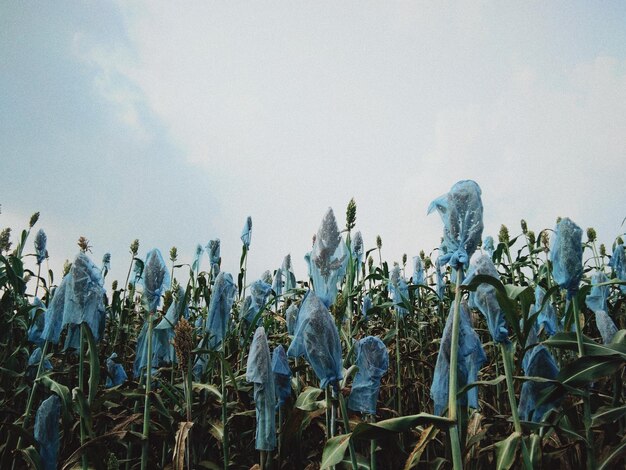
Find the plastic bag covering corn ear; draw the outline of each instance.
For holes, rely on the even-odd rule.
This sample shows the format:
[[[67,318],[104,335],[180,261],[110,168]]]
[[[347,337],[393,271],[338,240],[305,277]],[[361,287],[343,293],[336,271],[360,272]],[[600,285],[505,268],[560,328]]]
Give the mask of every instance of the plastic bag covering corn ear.
[[[614,322],[606,312],[602,310],[598,310],[593,313],[595,313],[596,325],[601,336],[604,344],[610,343],[613,339],[618,330]]]
[[[324,388],[328,385],[338,386],[338,381],[342,379],[342,354],[340,341],[336,325],[326,306],[315,292],[309,291],[303,301],[297,316],[294,338],[287,352],[288,357],[297,357],[304,356],[311,366],[321,383],[319,387]]]
[[[252,221],[252,219],[249,215],[243,228],[241,233],[241,237],[240,237],[242,242],[246,247],[246,249],[249,249],[251,241]]]
[[[38,449],[43,470],[56,470],[60,443],[59,423],[61,406],[60,400],[58,396],[54,394],[41,403],[36,414],[34,428],[34,436],[35,440],[38,444]]]
[[[409,299],[408,287],[404,279],[403,279],[399,265],[395,264],[393,268],[388,285],[389,294],[396,310],[402,319],[407,315],[408,311],[403,305],[404,299]]]
[[[248,358],[246,374],[246,381],[254,383],[254,397],[257,421],[256,432],[256,450],[273,451],[276,446],[276,430],[275,425],[276,401],[276,393],[269,348],[264,328],[260,326],[255,332]]]
[[[180,285],[174,300],[169,307],[165,315],[153,329],[153,354],[152,363],[156,368],[163,364],[169,364],[176,363],[176,356],[173,344],[173,340],[175,335],[174,328],[178,322],[180,315],[188,316],[188,307],[185,301],[185,292]]]
[[[250,325],[257,316],[262,307],[266,306],[267,299],[272,288],[269,284],[260,279],[252,284],[250,289],[251,295],[247,296],[244,302],[244,305],[242,309],[243,317]],[[257,326],[261,319],[260,315],[256,320],[255,326]]]
[[[105,273],[105,274],[109,272],[111,268],[111,254],[106,252],[103,256],[102,261],[102,265],[101,272]]]
[[[144,288],[144,297],[147,307],[150,312],[156,311],[162,296],[169,287],[170,283],[170,276],[160,251],[157,249],[152,249],[147,255],[144,270],[144,278],[143,282]]]
[[[487,321],[488,328],[494,341],[497,343],[509,344],[507,324],[504,315],[497,300],[495,287],[486,283],[481,283],[474,292],[470,292],[469,299],[469,306],[480,311]],[[487,254],[481,256],[472,264],[464,281],[464,285],[469,285],[477,275],[487,275],[499,280],[499,275],[491,259]]]
[[[139,262],[136,258],[133,267],[133,274],[129,279],[129,284],[134,286],[135,285],[142,279],[144,269],[143,264],[144,263],[139,260]]]
[[[356,363],[358,370],[353,381],[352,388],[348,403],[348,407],[353,410],[368,414],[375,414],[376,410],[381,378],[387,371],[389,363],[387,347],[378,337],[368,336],[358,341],[357,346],[357,354]]]
[[[291,304],[288,308],[285,315],[286,317],[286,322],[287,326],[288,334],[292,336],[295,334],[295,326],[296,326],[299,309],[296,304]]]
[[[283,292],[283,278],[282,269],[278,268],[275,273],[275,274],[272,285],[272,289],[275,293],[277,297],[281,296]]]
[[[41,345],[45,342],[42,336],[45,326],[45,322],[46,308],[42,301],[37,296],[33,301],[32,306],[29,311],[29,314],[31,325],[28,330],[28,340],[37,345]]]
[[[540,422],[544,414],[551,409],[557,407],[560,401],[560,398],[537,405],[541,393],[545,388],[550,386],[550,384],[528,380],[523,383],[520,395],[520,400],[518,408],[521,419],[527,421]],[[525,357],[522,365],[526,376],[531,377],[542,377],[548,379],[555,379],[559,371],[557,364],[551,354],[546,347],[542,345],[537,345],[527,352],[528,358]]]
[[[219,273],[221,257],[220,252],[220,239],[213,239],[215,240],[210,240],[207,246],[207,250],[210,262],[211,268],[211,274],[214,279]]]
[[[618,244],[615,248],[612,255],[610,260],[609,265],[613,270],[617,278],[622,281],[626,281],[626,253],[623,244]],[[626,285],[620,285],[619,287],[622,293],[626,293]]]
[[[316,236],[312,251],[305,256],[309,271],[309,275],[313,282],[313,289],[317,295],[328,308],[334,303],[338,290],[338,284],[345,275],[348,259],[346,246],[340,235],[333,211],[330,207],[324,217]]]
[[[492,258],[495,251],[494,242],[493,237],[489,236],[487,236],[483,242],[483,250]]]
[[[215,281],[210,301],[207,322],[207,328],[206,333],[210,336],[208,344],[209,349],[216,350],[220,347],[228,329],[231,309],[235,298],[237,289],[233,281],[232,275],[224,272],[220,272]]]
[[[557,224],[550,251],[550,260],[552,264],[552,273],[555,280],[561,288],[567,290],[567,299],[571,299],[574,294],[578,291],[580,282],[583,274],[582,259],[582,229],[568,218],[563,218]]]
[[[558,327],[556,313],[554,307],[550,301],[547,301],[537,316],[536,323],[538,327],[543,327],[544,331],[550,336],[554,335],[558,331]],[[531,307],[531,315],[537,312],[543,304],[546,292],[540,285],[535,287],[534,295],[535,293],[535,302],[533,307]]]
[[[458,389],[477,380],[478,372],[487,359],[478,335],[474,331],[470,322],[469,310],[466,303],[462,302],[460,306],[460,324],[458,358]],[[452,330],[452,306],[444,328],[430,393],[433,399],[435,414],[441,415],[448,405],[448,389],[450,370],[450,354]],[[458,402],[462,405],[478,409],[478,399],[477,388],[475,387],[468,391],[466,395],[459,397]]]
[[[363,297],[361,313],[362,313],[363,320],[367,320],[368,318],[368,311],[373,307],[373,303],[370,295],[368,294]]]
[[[470,259],[481,240],[483,228],[483,208],[481,200],[481,191],[479,185],[471,180],[464,180],[456,183],[447,194],[440,197],[432,202],[427,210],[429,214],[435,210],[439,213],[444,224],[444,243],[449,251],[441,258],[441,265],[449,263],[453,269],[467,267]]]
[[[38,266],[45,260],[46,256],[46,251],[47,237],[43,229],[39,229],[35,237],[34,243],[36,259]]]
[[[202,255],[204,251],[203,247],[199,244],[198,243],[195,252],[194,259],[192,265],[192,271],[196,272],[199,270],[201,262]]]
[[[610,281],[604,272],[595,272],[591,277],[591,282],[592,286],[591,290],[585,299],[586,306],[592,311],[595,312],[599,310],[608,311],[607,304],[610,289],[610,285],[601,286],[597,285]]]
[[[99,340],[104,331],[104,323],[106,316],[104,301],[105,290],[103,286],[103,280],[100,269],[91,261],[87,255],[81,252],[76,256],[71,269],[71,279],[66,292],[63,316],[63,324],[79,325],[85,321],[90,328],[95,340]],[[73,330],[79,330],[78,325]]]
[[[281,269],[282,276],[284,277],[284,291],[287,292],[296,287],[296,280],[295,276],[293,272],[291,256],[290,254],[285,256],[282,264]]]
[[[68,286],[72,281],[72,275],[70,271],[62,280],[60,284],[55,290],[44,318],[45,322],[42,337],[43,340],[56,344],[58,343],[63,324],[63,316],[66,294],[68,290]]]
[[[278,345],[273,351],[272,356],[272,370],[274,374],[275,388],[278,401],[278,406],[282,406],[288,401],[291,396],[291,383],[290,379],[292,375],[288,362],[285,350],[282,345]]]
[[[37,370],[41,359],[42,353],[41,348],[37,347],[31,354],[29,357],[27,366],[26,375],[29,379],[34,380],[36,377]],[[49,360],[45,357],[43,364],[43,370],[45,371],[52,370],[52,365]]]
[[[106,360],[107,372],[106,388],[118,386],[124,383],[128,378],[122,364],[115,362],[117,355],[116,353],[112,353],[112,355]]]
[[[435,264],[436,272],[436,288],[439,299],[442,300],[445,292],[445,282],[444,282],[442,266],[439,259],[437,259]]]
[[[422,259],[418,255],[413,258],[413,266],[414,268],[412,278],[412,283],[415,285],[425,285],[425,277],[423,264]]]
[[[356,263],[356,271],[358,272],[361,270],[361,266],[363,261],[364,252],[363,247],[363,241],[362,236],[360,231],[357,231],[354,236],[352,243],[352,256]]]

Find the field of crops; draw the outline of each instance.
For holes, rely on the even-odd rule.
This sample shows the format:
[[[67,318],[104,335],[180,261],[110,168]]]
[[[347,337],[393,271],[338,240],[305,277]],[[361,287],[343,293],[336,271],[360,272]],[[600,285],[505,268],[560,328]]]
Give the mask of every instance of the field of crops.
[[[483,209],[478,184],[463,180],[431,204],[432,224],[443,224],[441,247],[423,249],[393,265],[383,260],[380,236],[375,247],[363,247],[354,200],[348,204],[343,223],[330,209],[324,216],[309,253],[292,254],[308,260],[308,278],[297,280],[288,254],[280,267],[252,280],[245,271],[251,248],[252,221],[249,217],[242,230],[240,273],[222,272],[219,239],[198,247],[193,263],[182,264],[174,247],[164,254],[153,248],[140,257],[140,241],[133,241],[127,254],[106,255],[101,263],[91,259],[88,239],[80,238],[78,255],[58,274],[47,269],[46,233],[36,227],[38,213],[21,234],[5,229],[0,237],[0,468],[192,469],[443,468],[623,468],[626,451],[626,408],[623,382],[626,359],[626,257],[620,236],[608,247],[597,243],[594,229],[583,230],[568,218],[558,219],[554,227],[533,229],[522,220],[519,228],[503,228],[493,238],[483,233]],[[112,262],[128,265],[126,279],[106,279]],[[28,260],[36,258],[36,269],[25,269]]]

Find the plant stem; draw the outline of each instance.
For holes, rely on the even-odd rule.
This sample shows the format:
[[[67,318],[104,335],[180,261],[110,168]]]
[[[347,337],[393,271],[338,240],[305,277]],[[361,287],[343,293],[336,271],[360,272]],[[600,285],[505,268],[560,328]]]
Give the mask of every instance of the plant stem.
[[[150,403],[151,381],[152,355],[152,345],[153,315],[151,311],[148,315],[147,348],[146,375],[145,394],[144,411],[143,434],[141,465],[141,470],[146,470],[148,462],[149,443],[150,421]]]
[[[371,439],[370,444],[370,470],[376,470],[377,466],[376,461],[376,451],[377,443],[375,439]],[[371,423],[375,423],[375,415],[369,415],[367,421]]]
[[[458,354],[460,326],[460,309],[461,293],[460,289],[462,274],[462,268],[456,268],[456,281],[454,305],[452,313],[452,333],[450,351],[450,367],[449,386],[448,409],[448,418],[454,422],[449,429],[449,435],[451,446],[453,465],[454,470],[459,470],[463,468],[460,442],[459,437],[459,428],[457,420],[458,361]]]
[[[532,470],[532,464],[525,444],[523,438],[521,423],[520,421],[514,387],[513,378],[512,348],[510,344],[508,345],[500,343],[502,358],[505,371],[505,375],[507,386],[507,393],[511,409],[511,413],[514,424],[514,429],[522,437],[521,441],[523,462],[524,466],[527,470]]]
[[[401,394],[402,388],[402,381],[400,365],[401,364],[400,341],[400,318],[399,312],[397,306],[395,310],[396,336],[396,405],[397,411],[399,416],[402,416],[402,398]]]
[[[86,324],[79,324],[78,327],[80,328],[79,341],[79,384],[78,386],[81,394],[85,395],[84,390],[84,364],[85,356],[84,339],[83,328],[87,328]],[[80,418],[80,438],[81,446],[84,445],[86,437],[85,434],[85,426],[84,421],[82,415]],[[81,460],[83,470],[87,470],[88,467],[87,462],[87,456],[83,453]]]
[[[587,450],[587,455],[586,457],[588,469],[595,469],[596,467],[594,447],[593,432],[591,425],[591,407],[588,387],[583,396],[584,417],[583,418],[586,432]],[[580,322],[580,308],[579,308],[577,296],[573,294],[572,298],[573,306],[573,310],[579,357],[583,357],[585,355],[583,341],[582,328]]]
[[[344,431],[345,434],[349,434],[351,432],[346,404],[345,405],[345,400],[341,392],[338,393],[333,390],[333,394],[337,394],[339,399],[344,426],[345,430]],[[356,452],[353,441],[350,438],[349,445],[349,449],[351,461],[352,466],[353,470],[358,470],[358,465],[356,456]]]
[[[221,382],[222,404],[222,412],[223,434],[223,440],[222,442],[223,446],[224,468],[226,470],[228,470],[229,462],[229,442],[228,437],[227,414],[227,405],[226,382],[226,374],[224,362],[226,360],[224,352],[221,353],[222,357],[221,366]]]

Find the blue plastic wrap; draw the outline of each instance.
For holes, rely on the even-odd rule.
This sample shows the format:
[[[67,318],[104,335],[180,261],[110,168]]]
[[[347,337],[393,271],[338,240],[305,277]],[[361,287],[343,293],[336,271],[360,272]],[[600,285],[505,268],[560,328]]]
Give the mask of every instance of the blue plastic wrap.
[[[106,252],[103,256],[102,261],[102,266],[101,271],[103,274],[103,276],[107,276],[105,275],[110,271],[111,267],[111,254]]]
[[[144,269],[144,265],[142,264],[144,263],[139,260],[135,259],[133,267],[133,273],[131,277],[129,279],[129,284],[133,286],[137,285],[141,280],[143,275]]]
[[[291,304],[288,308],[285,315],[288,334],[292,336],[295,334],[295,328],[297,321],[299,309],[296,304]]]
[[[555,335],[559,328],[555,309],[551,302],[547,301],[537,317],[536,323],[539,327],[543,327],[544,331],[550,336]],[[533,308],[532,306],[531,314],[535,314],[542,304],[543,304],[546,292],[541,286],[537,285],[535,289],[535,302]]]
[[[44,318],[45,322],[42,337],[44,341],[50,341],[51,343],[58,344],[63,325],[63,316],[66,294],[68,287],[72,282],[72,275],[70,271],[62,280],[59,286],[55,289]]]
[[[188,306],[185,302],[185,292],[180,285],[176,294],[174,300],[169,307],[165,315],[153,329],[153,343],[152,347],[153,351],[152,365],[157,368],[163,364],[169,364],[176,363],[176,356],[173,344],[173,340],[175,335],[174,328],[178,322],[181,314],[188,317]]]
[[[104,331],[104,323],[106,316],[104,301],[105,290],[103,286],[103,280],[100,269],[92,262],[86,254],[81,252],[76,257],[72,265],[70,282],[67,287],[63,312],[63,325],[69,324],[78,325],[85,322],[90,328],[95,340],[99,340]]]
[[[313,282],[313,288],[317,296],[329,307],[334,303],[338,292],[338,284],[343,278],[346,271],[348,259],[346,246],[340,235],[333,211],[330,207],[324,217],[316,236],[312,251],[305,256],[309,271],[309,275]]]
[[[623,244],[618,244],[615,248],[611,257],[609,264],[617,278],[622,281],[626,281],[626,253]],[[626,293],[626,285],[620,285],[619,287],[622,293]]]
[[[489,236],[487,236],[483,242],[483,250],[492,258],[495,251],[494,242],[493,237]]]
[[[477,380],[479,370],[487,359],[479,337],[473,329],[470,321],[469,310],[466,302],[461,302],[460,307],[460,321],[457,380],[459,389]],[[450,356],[452,329],[452,306],[451,308],[444,329],[438,354],[430,393],[434,403],[434,411],[436,415],[441,415],[448,405],[450,365]],[[464,406],[468,406],[478,409],[478,397],[477,390],[475,386],[465,395],[458,398],[458,402]]]
[[[356,348],[356,363],[358,370],[353,381],[351,393],[348,402],[348,407],[353,410],[368,414],[375,414],[380,386],[381,378],[387,371],[389,364],[388,352],[386,346],[378,337],[368,336],[358,341]]]
[[[408,287],[405,280],[403,278],[399,265],[395,264],[392,270],[388,286],[389,295],[394,304],[394,307],[400,318],[404,318],[408,314],[408,310],[403,305],[405,298],[408,302],[409,296]]]
[[[252,221],[252,219],[249,215],[243,228],[241,233],[241,237],[240,237],[242,242],[246,247],[247,250],[249,250],[251,241]]]
[[[46,307],[37,296],[33,301],[32,306],[29,311],[29,316],[31,324],[28,330],[28,340],[37,345],[41,345],[45,342],[42,336],[45,326]]]
[[[269,294],[272,290],[271,285],[260,279],[251,284],[251,295],[247,296],[242,307],[242,317],[251,325],[262,307],[266,305]],[[261,319],[260,315],[256,321],[255,327],[257,326]]]
[[[39,229],[35,237],[34,242],[35,252],[37,264],[40,265],[45,260],[47,251],[46,248],[47,241],[47,237],[43,229]]]
[[[282,268],[278,268],[275,273],[275,274],[272,285],[272,289],[275,293],[277,298],[283,294],[283,288],[284,284],[283,279]]]
[[[38,368],[42,355],[42,351],[40,347],[37,347],[31,354],[29,357],[26,371],[26,375],[29,379],[34,380],[36,376]],[[52,365],[49,359],[45,358],[43,363],[43,367],[42,371],[52,370]]]
[[[285,350],[282,345],[278,345],[274,350],[272,354],[272,370],[274,375],[276,395],[278,400],[278,406],[284,405],[291,397],[291,378],[292,374],[288,362]]]
[[[613,339],[618,330],[615,324],[606,311],[601,310],[597,310],[593,313],[595,313],[596,325],[601,336],[604,344],[610,343]]]
[[[283,288],[285,293],[288,292],[296,287],[296,280],[295,276],[293,272],[291,256],[289,253],[284,259],[280,270],[283,278],[284,284]]]
[[[170,286],[170,276],[160,251],[156,248],[147,253],[143,276],[144,293],[143,293],[147,308],[151,312],[155,312],[160,303],[161,297]]]
[[[220,239],[213,239],[215,240],[210,240],[207,246],[207,250],[210,262],[211,268],[211,273],[213,279],[219,274],[220,268],[221,259],[220,248],[221,246]]]
[[[610,281],[604,272],[595,272],[591,277],[591,282],[592,286],[591,290],[585,299],[586,306],[592,311],[595,312],[600,310],[604,311],[608,311],[608,299],[610,291],[610,285],[601,286],[597,285]]]
[[[354,236],[351,243],[352,252],[352,256],[356,263],[356,268],[357,272],[360,272],[364,254],[363,239],[360,231],[357,231]]]
[[[445,292],[445,284],[442,266],[438,257],[435,264],[436,274],[436,288],[437,294],[440,300],[444,300],[443,299]]]
[[[254,397],[256,412],[256,441],[255,446],[256,450],[273,451],[276,447],[276,437],[275,416],[277,403],[274,376],[269,348],[264,328],[260,326],[255,332],[251,345],[247,363],[246,380],[254,383]]]
[[[227,332],[229,325],[232,306],[236,295],[237,289],[233,281],[232,275],[224,272],[220,272],[215,281],[211,295],[208,312],[206,333],[210,336],[208,344],[209,349],[215,350],[219,349]]]
[[[204,251],[203,247],[199,244],[197,244],[196,248],[193,262],[191,267],[193,272],[198,272],[200,267],[202,256],[204,252]]]
[[[338,381],[342,379],[343,375],[341,344],[336,326],[333,319],[325,305],[315,292],[309,291],[303,301],[298,313],[293,340],[287,352],[288,357],[297,357],[304,356],[311,366],[320,381],[320,387],[325,388],[328,384],[338,388]]]
[[[55,393],[41,403],[36,414],[34,428],[34,437],[38,446],[42,470],[56,470],[60,445],[60,432],[59,425],[61,406],[60,398]]]
[[[497,300],[495,287],[486,283],[481,283],[476,290],[470,293],[469,298],[469,306],[479,310],[485,318],[490,332],[494,342],[509,344],[508,331],[505,318]],[[464,281],[464,285],[469,285],[477,275],[487,275],[499,280],[499,275],[489,255],[483,254],[472,264]]]
[[[368,311],[373,307],[373,303],[370,295],[366,294],[363,298],[362,303],[361,313],[363,318],[363,320],[367,321],[368,319]]]
[[[550,251],[550,260],[552,264],[552,270],[553,278],[561,288],[567,290],[567,298],[571,299],[574,294],[578,291],[580,282],[583,274],[582,259],[582,229],[568,218],[563,218],[557,224]]]
[[[122,364],[115,362],[117,355],[116,353],[112,353],[112,355],[106,360],[107,372],[107,377],[105,387],[108,388],[118,386],[124,383],[128,378]]]
[[[441,259],[441,265],[449,263],[453,269],[467,267],[471,257],[481,240],[483,228],[483,208],[481,200],[481,191],[479,185],[471,180],[464,180],[456,183],[447,194],[440,197],[431,203],[428,209],[428,214],[437,209],[444,224],[444,243],[447,248],[447,252]]]
[[[560,397],[550,402],[545,402],[537,407],[537,403],[541,393],[545,388],[551,385],[548,383],[529,381],[524,382],[521,389],[519,405],[519,414],[521,419],[527,421],[540,422],[544,414],[551,409],[557,407],[560,401]],[[542,377],[548,379],[555,379],[559,371],[558,367],[554,359],[546,347],[542,345],[539,345],[534,347],[526,353],[529,356],[523,362],[524,374],[529,377]]]
[[[414,256],[413,259],[413,270],[412,281],[413,285],[424,285],[426,284],[425,280],[425,276],[423,262],[420,256]],[[417,292],[419,296],[419,291],[417,291]]]

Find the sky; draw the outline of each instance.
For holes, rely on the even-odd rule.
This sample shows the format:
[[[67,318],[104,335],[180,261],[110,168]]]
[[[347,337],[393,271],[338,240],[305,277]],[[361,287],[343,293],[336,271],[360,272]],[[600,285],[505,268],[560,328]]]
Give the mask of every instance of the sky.
[[[496,236],[501,223],[518,235],[522,217],[535,232],[553,227],[557,216],[570,217],[583,228],[594,227],[607,246],[625,229],[626,205],[626,5],[622,2],[363,2],[184,2],[38,2],[9,0],[0,3],[0,227],[14,228],[13,242],[34,211],[42,212],[38,227],[47,231],[50,267],[57,271],[76,254],[78,236],[88,237],[97,263],[105,252],[112,253],[112,271],[107,281],[124,279],[130,261],[129,244],[139,238],[140,255],[159,247],[167,260],[170,246],[178,247],[179,262],[191,263],[196,246],[220,237],[222,244],[222,269],[236,275],[239,268],[240,232],[248,215],[254,220],[248,281],[278,267],[289,252],[298,278],[307,276],[303,258],[328,206],[334,208],[340,227],[345,224],[345,207],[352,196],[357,204],[357,228],[362,232],[366,248],[374,248],[377,234],[383,239],[383,257],[391,262],[438,247],[443,227],[437,215],[425,215],[429,203],[461,179],[473,179],[481,185],[486,235]],[[201,269],[209,268],[206,254]]]

